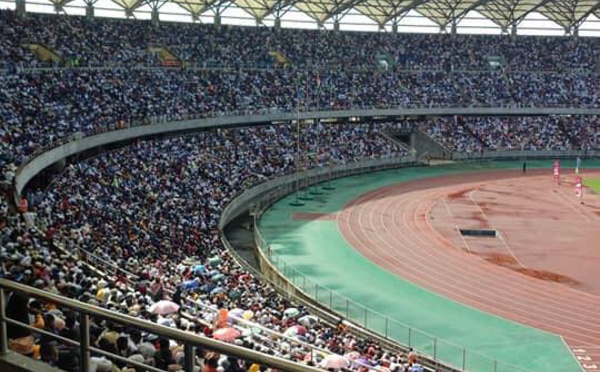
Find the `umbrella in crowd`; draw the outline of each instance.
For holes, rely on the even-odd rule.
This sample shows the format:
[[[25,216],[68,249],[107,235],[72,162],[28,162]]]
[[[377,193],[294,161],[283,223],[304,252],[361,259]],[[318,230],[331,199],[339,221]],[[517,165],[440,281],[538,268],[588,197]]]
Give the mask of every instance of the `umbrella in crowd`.
[[[315,316],[310,315],[306,315],[298,319],[298,323],[305,327],[310,328],[311,328],[318,324],[319,322],[318,318]]]
[[[350,366],[350,362],[345,358],[342,356],[335,354],[331,354],[326,357],[320,362],[319,366],[322,368],[329,369],[329,368],[336,369],[347,368]]]
[[[234,308],[228,312],[228,318],[232,318],[233,319],[238,318],[242,318],[244,311],[243,309],[239,308]]]
[[[250,310],[246,310],[242,315],[242,318],[246,320],[250,320],[254,317],[254,313]]]
[[[288,328],[284,333],[285,336],[292,337],[303,335],[308,331],[305,327],[299,325],[295,325]]]
[[[188,290],[192,290],[198,287],[200,283],[199,279],[195,278],[195,279],[184,281],[181,285],[184,289]]]
[[[210,293],[212,295],[214,295],[225,292],[226,289],[223,287],[217,287],[213,289],[212,289]]]
[[[285,318],[292,318],[297,316],[301,313],[300,312],[297,308],[289,308],[285,310],[283,314]]]
[[[354,361],[360,358],[360,353],[356,351],[352,351],[344,355],[344,357],[352,361]]]
[[[214,276],[213,276],[211,280],[214,282],[217,282],[225,278],[226,277],[222,274],[218,274]]]
[[[372,365],[371,361],[367,358],[361,356],[361,357],[355,360],[354,362],[359,365],[362,366],[370,366]]]
[[[213,332],[213,338],[217,340],[228,342],[231,342],[235,340],[241,336],[241,332],[235,329],[236,328],[227,327],[226,328],[222,328],[217,330]]]
[[[204,273],[206,270],[205,266],[201,264],[197,264],[199,265],[194,266],[192,271],[193,271],[194,274]]]
[[[203,292],[208,292],[212,291],[213,288],[215,288],[213,284],[208,283],[201,286],[200,285],[200,290],[205,291]]]
[[[215,257],[209,258],[209,260],[208,261],[210,266],[213,267],[218,265],[222,263],[222,259],[220,257],[216,256]]]
[[[170,314],[178,311],[180,306],[171,301],[166,300],[162,300],[155,303],[149,307],[148,311],[153,314],[164,315]]]

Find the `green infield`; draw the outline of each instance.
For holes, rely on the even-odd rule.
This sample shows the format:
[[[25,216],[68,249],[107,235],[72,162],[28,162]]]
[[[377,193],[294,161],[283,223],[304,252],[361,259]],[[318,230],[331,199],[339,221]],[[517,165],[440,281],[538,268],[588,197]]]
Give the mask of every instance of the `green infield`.
[[[600,178],[593,178],[587,179],[587,177],[584,181],[584,185],[589,187],[593,192],[600,194]]]

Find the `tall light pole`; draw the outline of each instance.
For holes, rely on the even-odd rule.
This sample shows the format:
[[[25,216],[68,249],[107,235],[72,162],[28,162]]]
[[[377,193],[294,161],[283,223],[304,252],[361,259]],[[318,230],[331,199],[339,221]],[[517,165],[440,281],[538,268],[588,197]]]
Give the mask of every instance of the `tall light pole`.
[[[321,87],[320,79],[320,75],[317,70],[316,81],[317,85],[316,96],[316,113],[315,117],[316,123],[316,159],[317,167],[319,168],[321,167],[320,154],[320,137],[321,133],[319,112],[320,106],[320,85]],[[313,189],[310,193],[313,195],[321,195],[324,193],[319,190],[318,183],[315,183]]]
[[[297,86],[297,102],[296,109],[297,107],[296,127],[297,131],[296,136],[296,154],[295,171],[296,175],[295,186],[295,200],[289,205],[296,206],[303,206],[304,204],[299,196],[300,186],[300,163],[301,157],[300,134],[300,108],[301,88]]]

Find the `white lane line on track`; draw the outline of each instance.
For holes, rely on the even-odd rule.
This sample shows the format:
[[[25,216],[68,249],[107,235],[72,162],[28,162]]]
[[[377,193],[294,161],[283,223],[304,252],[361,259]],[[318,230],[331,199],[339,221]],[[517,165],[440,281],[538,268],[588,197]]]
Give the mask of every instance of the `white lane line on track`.
[[[497,236],[503,244],[512,257],[514,258],[518,265],[522,267],[523,268],[527,268],[519,259],[517,256],[507,243],[502,234],[500,231],[497,231]]]
[[[478,190],[476,189],[474,189],[469,192],[469,197],[473,204],[479,209],[485,220],[489,223],[489,219],[485,212],[481,206],[475,199],[473,195],[474,192]]]
[[[462,241],[466,249],[470,254],[472,251],[468,243],[462,234],[461,234],[459,226],[455,224],[454,226],[456,231],[456,232]],[[442,196],[441,200],[444,205],[447,212],[453,222],[455,222],[455,218],[453,213],[447,201],[446,196]]]
[[[390,263],[391,261],[392,265],[393,266],[398,267],[400,266],[394,263],[396,261],[393,256],[390,256],[385,253],[391,251],[387,249],[385,249],[385,251],[381,254],[385,256],[386,262]],[[364,236],[362,237],[369,241],[368,247],[369,246],[375,247],[379,246],[379,245],[376,240],[372,239],[375,237],[370,236],[368,237]],[[359,225],[364,225],[363,222],[364,218],[364,214],[362,213],[363,205],[360,205],[362,206],[354,212],[358,212],[359,218]],[[409,263],[409,267],[418,266],[419,266],[418,261],[410,261]],[[391,248],[392,252],[394,248],[389,245],[389,241],[381,239],[384,245],[388,245]],[[410,220],[415,221],[419,219],[414,219],[406,218],[406,212],[404,215],[405,221],[409,221]],[[435,270],[435,267],[431,268],[432,267],[426,267],[426,266],[422,268],[425,270]],[[402,255],[403,259],[403,261],[407,261],[408,256],[406,255]],[[407,239],[397,239],[395,240],[400,241],[409,242],[409,240]],[[505,299],[501,302],[495,302],[498,304],[506,304],[506,299]],[[437,286],[430,281],[429,286],[437,287]],[[378,210],[382,210],[382,208],[378,206],[374,209]],[[449,291],[447,289],[443,288],[442,287],[442,292],[447,291]],[[453,292],[455,298],[457,296],[456,292]],[[444,279],[451,280],[454,278],[447,278],[447,277]],[[370,252],[375,250],[367,248]],[[505,312],[505,314],[509,314],[513,315],[509,312]],[[372,220],[372,214],[374,213],[369,213]],[[439,290],[437,291],[432,291],[435,292],[439,294]],[[433,262],[429,261],[427,262],[430,264]],[[468,305],[463,303],[463,305],[468,306],[470,305]],[[414,238],[414,235],[411,235],[412,238]],[[393,209],[397,210],[397,207]],[[516,305],[512,307],[514,309]],[[413,230],[411,229],[411,231],[415,231]],[[459,282],[457,282],[458,286]],[[452,300],[451,298],[448,299]],[[493,312],[490,313],[494,314]],[[456,290],[456,288],[453,289]],[[498,308],[498,306],[495,307]],[[472,298],[471,301],[472,303]]]
[[[564,302],[562,303],[563,307],[563,309],[565,304]],[[352,231],[352,235],[354,235],[352,229],[349,230]],[[583,309],[579,308],[579,312],[580,311]],[[427,268],[431,270],[431,267]],[[370,240],[372,239],[367,239]],[[353,212],[352,214],[354,214]],[[417,218],[416,220],[418,220]],[[379,208],[378,209],[379,211]]]
[[[560,189],[556,190],[555,188],[553,194],[558,197],[559,201],[561,202],[569,208],[574,211],[585,219],[589,222],[591,219],[587,214],[583,213],[580,209],[580,205],[579,203],[575,204],[578,206],[575,206],[572,199],[563,194]]]

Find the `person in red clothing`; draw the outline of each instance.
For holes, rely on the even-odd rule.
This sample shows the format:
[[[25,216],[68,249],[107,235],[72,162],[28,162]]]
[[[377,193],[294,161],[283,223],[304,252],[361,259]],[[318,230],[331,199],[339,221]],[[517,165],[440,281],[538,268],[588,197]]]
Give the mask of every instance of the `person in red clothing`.
[[[208,352],[210,353],[207,353],[204,360],[204,364],[202,370],[202,372],[217,372],[219,356],[218,354],[212,352]]]

